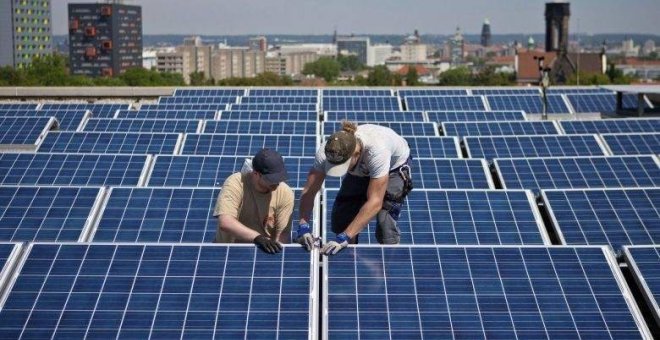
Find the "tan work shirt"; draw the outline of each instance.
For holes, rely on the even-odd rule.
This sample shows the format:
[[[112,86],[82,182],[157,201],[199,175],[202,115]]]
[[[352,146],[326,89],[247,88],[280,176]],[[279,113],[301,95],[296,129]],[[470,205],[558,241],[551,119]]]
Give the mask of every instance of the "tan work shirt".
[[[284,182],[280,183],[275,191],[267,193],[261,193],[256,191],[250,179],[250,173],[243,174],[239,172],[233,174],[226,179],[217,200],[214,212],[214,216],[225,214],[236,218],[244,225],[268,237],[280,233],[290,233],[294,203],[294,195],[292,189]],[[221,243],[235,243],[235,238],[231,235],[224,233],[218,228],[215,241]]]

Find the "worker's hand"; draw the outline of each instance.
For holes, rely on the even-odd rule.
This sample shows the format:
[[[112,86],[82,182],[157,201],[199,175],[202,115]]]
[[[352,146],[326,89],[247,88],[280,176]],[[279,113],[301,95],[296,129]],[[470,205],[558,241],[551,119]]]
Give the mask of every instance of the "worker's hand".
[[[329,242],[324,245],[321,251],[324,255],[334,255],[336,254],[348,246],[349,238],[346,233],[341,233],[337,235],[335,240]]]
[[[255,237],[253,241],[253,243],[263,251],[267,253],[272,254],[278,253],[282,250],[282,246],[277,242],[273,240],[262,235],[258,235],[260,236]]]
[[[314,238],[311,233],[311,228],[307,223],[303,223],[298,226],[296,233],[297,235],[296,242],[300,244],[308,251],[312,250],[315,242]]]

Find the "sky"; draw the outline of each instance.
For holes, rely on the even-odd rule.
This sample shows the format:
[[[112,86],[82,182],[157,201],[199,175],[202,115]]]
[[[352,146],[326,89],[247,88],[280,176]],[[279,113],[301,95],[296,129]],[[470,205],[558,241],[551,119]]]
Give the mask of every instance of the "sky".
[[[492,34],[544,33],[544,11],[546,0],[217,0],[126,0],[125,3],[143,6],[143,34],[187,34],[210,35],[277,34],[331,34],[336,27],[339,34],[408,34],[417,29],[423,34],[452,34],[459,25],[464,33],[479,33],[485,17],[490,19]],[[637,33],[660,34],[660,0],[576,0],[571,2],[571,16],[570,31],[590,34],[605,33]],[[95,2],[92,0],[52,0],[53,30],[56,35],[67,34],[67,3],[80,2]]]

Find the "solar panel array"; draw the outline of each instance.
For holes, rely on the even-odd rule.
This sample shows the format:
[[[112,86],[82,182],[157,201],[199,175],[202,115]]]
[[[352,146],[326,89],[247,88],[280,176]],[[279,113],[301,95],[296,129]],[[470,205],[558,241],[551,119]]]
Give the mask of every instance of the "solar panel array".
[[[531,121],[543,110],[539,88],[373,88],[182,88],[152,104],[0,104],[0,120],[28,119],[24,130],[38,131],[37,137],[18,151],[0,153],[0,269],[8,261],[0,277],[0,337],[15,338],[358,338],[650,338],[651,314],[660,321],[648,284],[631,291],[616,265],[623,248],[636,282],[653,282],[659,256],[651,251],[632,261],[636,246],[656,247],[660,222],[660,143],[658,119]],[[296,199],[291,237],[295,237],[299,199],[319,143],[344,120],[389,126],[403,135],[411,149],[414,191],[404,201],[399,220],[401,246],[378,246],[375,218],[360,234],[358,243],[332,257],[324,257],[323,277],[319,276],[318,249],[309,255],[297,245],[286,245],[281,255],[266,255],[251,245],[212,245],[219,225],[213,211],[224,180],[264,146],[282,153]],[[580,118],[576,113],[611,109],[613,93],[596,87],[551,88],[548,112]],[[315,203],[311,225],[323,244],[336,236],[331,230],[334,203],[341,179],[327,177]],[[22,131],[7,123],[3,135],[13,139]],[[623,107],[636,107],[636,97],[625,95]],[[49,125],[35,126],[36,119],[48,119]]]
[[[46,133],[57,126],[57,122],[54,118],[48,117],[0,117],[0,145],[27,145],[32,146],[36,145],[43,136]]]
[[[591,112],[612,113],[616,113],[616,96],[613,94],[603,94],[597,93],[595,94],[568,94],[566,95],[571,104],[576,112]],[[622,98],[622,102],[623,108],[637,108],[638,105],[636,96],[624,95]],[[648,107],[646,103],[643,106]]]

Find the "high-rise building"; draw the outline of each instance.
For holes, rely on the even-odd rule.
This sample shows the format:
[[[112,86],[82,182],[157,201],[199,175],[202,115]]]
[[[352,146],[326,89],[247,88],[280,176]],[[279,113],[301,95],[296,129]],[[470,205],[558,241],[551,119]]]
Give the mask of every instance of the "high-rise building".
[[[451,53],[451,63],[454,65],[463,63],[465,43],[460,27],[457,27],[454,36],[450,39]]]
[[[217,81],[223,79],[235,77],[244,78],[250,78],[255,77],[259,74],[265,72],[266,68],[266,53],[261,51],[252,51],[247,48],[236,48],[225,47],[214,50],[211,61],[211,77]]]
[[[268,50],[267,38],[264,36],[259,36],[257,37],[253,37],[249,39],[249,46],[250,50],[256,51],[260,51],[264,52]]]
[[[367,56],[370,44],[370,39],[367,37],[358,37],[351,36],[347,37],[337,37],[337,51],[339,55],[355,55],[361,63],[366,65],[368,61],[368,56]]]
[[[371,67],[379,65],[384,65],[387,59],[391,57],[393,53],[393,46],[389,44],[378,44],[369,46],[367,66]],[[425,55],[425,50],[423,51],[424,55]]]
[[[102,76],[111,76],[123,73],[129,68],[142,67],[142,22],[141,7],[116,3],[70,3],[68,7],[69,19],[69,40],[71,73],[75,75]]]
[[[0,66],[11,66],[15,68],[23,68],[29,65],[33,57],[47,55],[52,53],[51,8],[51,0],[1,0],[0,5]]]
[[[312,52],[300,52],[284,53],[278,52],[280,53],[274,53],[266,56],[266,63],[265,68],[266,72],[271,72],[283,76],[297,76],[301,74],[306,64],[313,62],[319,59],[319,54]]]
[[[546,3],[545,15],[546,21],[546,52],[568,51],[569,37],[570,3],[562,2],[560,3],[555,2],[551,3]]]
[[[482,28],[481,37],[481,45],[484,47],[490,47],[492,43],[491,38],[492,40],[491,33],[491,28],[490,23],[488,18],[487,17],[484,21]]]

